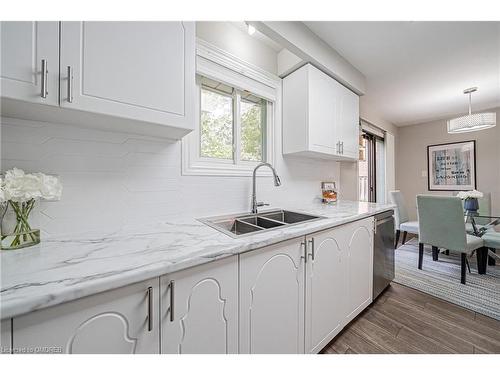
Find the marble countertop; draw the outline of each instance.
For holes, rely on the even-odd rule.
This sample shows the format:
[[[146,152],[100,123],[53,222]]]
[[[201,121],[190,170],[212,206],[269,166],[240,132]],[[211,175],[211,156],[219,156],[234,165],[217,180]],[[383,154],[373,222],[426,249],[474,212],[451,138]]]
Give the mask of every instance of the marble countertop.
[[[323,216],[324,219],[234,239],[194,219],[165,221],[154,224],[104,235],[84,235],[68,238],[51,238],[34,247],[0,253],[0,315],[2,319],[19,315],[79,298],[177,271],[279,242],[367,217],[394,208],[392,204],[381,204],[347,201],[340,201],[333,205],[312,204],[299,206],[287,206],[286,209]]]

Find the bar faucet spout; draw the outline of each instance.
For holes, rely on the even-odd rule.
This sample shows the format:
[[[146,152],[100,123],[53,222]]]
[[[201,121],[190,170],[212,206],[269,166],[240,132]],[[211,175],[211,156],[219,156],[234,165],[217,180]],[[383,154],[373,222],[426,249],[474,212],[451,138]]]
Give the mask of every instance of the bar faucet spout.
[[[266,166],[271,169],[271,170],[273,174],[274,184],[275,186],[279,186],[281,185],[281,181],[275,170],[271,164],[263,162],[259,164],[255,167],[253,171],[252,182],[253,183],[252,188],[252,200],[251,204],[252,208],[252,213],[257,215],[258,211],[258,207],[266,206],[270,205],[269,204],[262,202],[257,202],[256,193],[256,174],[257,170],[261,167]]]

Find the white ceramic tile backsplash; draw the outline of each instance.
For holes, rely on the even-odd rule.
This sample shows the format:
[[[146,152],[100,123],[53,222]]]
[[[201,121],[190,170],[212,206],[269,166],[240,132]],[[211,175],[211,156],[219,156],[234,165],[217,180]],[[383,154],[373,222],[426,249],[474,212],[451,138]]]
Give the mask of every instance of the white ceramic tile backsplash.
[[[98,230],[114,231],[128,224],[150,222],[182,216],[197,217],[235,212],[248,211],[251,192],[251,177],[225,177],[181,176],[181,144],[147,137],[89,129],[60,124],[54,124],[7,118],[1,118],[1,170],[4,171],[13,167],[59,175],[64,185],[63,199],[59,202],[42,202],[38,213],[40,225],[44,235],[61,235]],[[281,145],[277,143],[276,168],[284,185],[276,189],[268,177],[258,178],[258,198],[271,203],[275,206],[286,206],[287,202],[310,202],[319,196],[319,181],[339,178],[339,166],[337,162],[286,158],[281,157]],[[280,144],[281,132],[277,129],[275,138]]]

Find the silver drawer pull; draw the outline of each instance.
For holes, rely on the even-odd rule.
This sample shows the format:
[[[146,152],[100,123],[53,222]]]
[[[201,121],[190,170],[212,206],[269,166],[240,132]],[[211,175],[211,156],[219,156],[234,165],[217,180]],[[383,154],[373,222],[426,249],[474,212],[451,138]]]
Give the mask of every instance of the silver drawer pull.
[[[148,287],[147,291],[148,305],[148,330],[150,333],[153,329],[153,291],[152,287]]]
[[[170,321],[173,322],[174,320],[174,291],[175,281],[171,279],[169,289],[170,287],[170,309],[169,307],[170,314]]]
[[[311,245],[311,254],[310,254],[313,261],[315,260],[315,246],[314,237],[310,239],[309,242]]]
[[[48,94],[48,88],[47,84],[48,78],[48,67],[47,60],[42,58],[41,63],[41,96],[42,98],[46,98]]]
[[[300,245],[301,247],[301,251],[303,247],[304,249],[303,255],[300,256],[300,259],[304,259],[304,263],[307,263],[307,246],[305,241],[303,241],[303,243],[302,241]]]
[[[68,78],[67,91],[67,101],[70,103],[74,102],[73,101],[73,73],[72,68],[71,66],[67,66],[67,74]]]

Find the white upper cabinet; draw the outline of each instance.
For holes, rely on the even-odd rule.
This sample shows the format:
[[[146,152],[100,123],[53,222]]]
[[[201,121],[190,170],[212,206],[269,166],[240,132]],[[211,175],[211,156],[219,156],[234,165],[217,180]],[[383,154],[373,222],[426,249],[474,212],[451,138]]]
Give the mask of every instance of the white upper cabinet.
[[[304,353],[304,238],[291,240],[240,255],[240,353],[255,354]]]
[[[13,327],[14,347],[29,353],[39,353],[36,351],[48,347],[53,353],[108,354],[159,353],[159,326],[158,307],[159,279],[155,278],[150,280],[70,302],[17,317],[13,318]]]
[[[310,64],[306,64],[283,79],[283,153],[299,155],[310,157],[329,158],[351,161],[357,160],[358,155],[359,117],[359,97],[332,78]]]
[[[61,22],[61,106],[69,108],[172,126],[186,133],[194,128],[193,113],[195,78],[195,28],[193,22]]]
[[[161,277],[160,287],[161,291],[161,323],[162,353],[179,354],[231,354],[238,353],[238,256],[233,256],[211,263]]]
[[[340,148],[341,155],[345,158],[351,158],[357,160],[359,157],[359,97],[353,92],[338,84],[337,89],[338,97],[337,95],[338,120],[336,128],[338,132],[338,139],[340,143],[341,150]]]
[[[59,76],[59,22],[15,22],[1,21],[0,26],[1,39],[0,44],[1,50],[0,54],[1,96],[6,98],[19,99],[30,102],[55,106],[58,106]]]
[[[87,126],[172,139],[179,139],[194,129],[195,109],[195,22],[2,22],[2,71],[2,112],[6,116]],[[50,108],[46,106],[30,106],[26,103],[49,104],[59,108]]]

